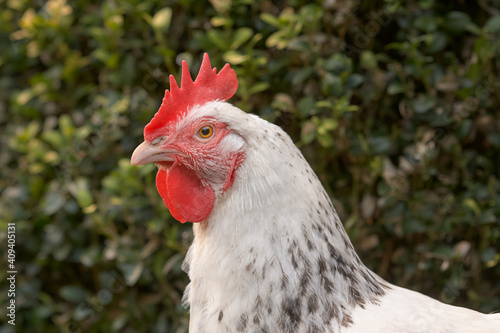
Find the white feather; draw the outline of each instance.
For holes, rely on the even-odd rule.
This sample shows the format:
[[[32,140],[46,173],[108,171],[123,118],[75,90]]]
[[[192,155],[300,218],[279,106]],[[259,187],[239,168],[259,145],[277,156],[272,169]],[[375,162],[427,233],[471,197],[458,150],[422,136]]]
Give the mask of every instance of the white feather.
[[[201,117],[212,117],[227,124],[232,132],[221,144],[221,150],[244,150],[245,160],[237,170],[233,185],[223,193],[219,193],[210,216],[203,222],[194,225],[194,240],[185,260],[191,283],[186,291],[185,300],[190,306],[190,332],[467,332],[500,332],[500,321],[498,315],[486,315],[470,310],[446,305],[420,294],[388,284],[366,268],[357,256],[322,185],[290,138],[278,127],[254,115],[247,114],[227,103],[217,101],[192,109],[180,123],[189,123]]]
[[[380,306],[370,305],[364,310],[359,308],[354,311],[353,316],[354,326],[345,329],[345,333],[370,332],[380,332],[395,333],[400,332],[423,333],[433,332],[438,333],[500,333],[500,314],[493,314],[487,315],[464,308],[448,305],[416,292],[395,286],[392,288],[381,301]]]

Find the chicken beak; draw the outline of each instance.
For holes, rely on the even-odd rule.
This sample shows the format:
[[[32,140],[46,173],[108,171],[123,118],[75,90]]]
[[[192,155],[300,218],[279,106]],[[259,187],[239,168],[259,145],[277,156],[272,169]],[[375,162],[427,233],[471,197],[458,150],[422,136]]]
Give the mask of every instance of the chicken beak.
[[[131,158],[131,165],[141,165],[149,163],[166,162],[170,162],[174,160],[172,155],[178,151],[154,145],[153,146],[150,142],[144,141],[134,151]]]

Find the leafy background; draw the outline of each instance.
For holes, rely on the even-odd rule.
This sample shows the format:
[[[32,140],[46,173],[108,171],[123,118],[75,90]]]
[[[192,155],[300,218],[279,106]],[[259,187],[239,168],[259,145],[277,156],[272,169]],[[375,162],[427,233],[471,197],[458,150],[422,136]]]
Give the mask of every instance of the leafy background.
[[[257,114],[283,127],[300,147],[327,188],[361,257],[369,267],[393,283],[423,292],[445,302],[488,312],[500,310],[500,18],[500,0],[456,1],[441,2],[433,0],[405,1],[301,0],[279,1],[221,0],[204,1],[106,0],[97,3],[87,0],[0,0],[0,229],[2,268],[7,259],[6,234],[8,222],[16,222],[17,307],[16,328],[20,332],[187,332],[188,315],[179,302],[188,277],[179,268],[192,237],[191,227],[174,221],[154,188],[155,166],[130,167],[129,158],[136,145],[142,141],[142,130],[159,106],[170,73],[179,78],[180,62],[184,58],[196,73],[204,51],[218,68],[228,61],[239,75],[240,88],[232,101],[243,110]],[[7,300],[6,269],[0,270],[2,322],[0,333],[16,331],[4,322]]]

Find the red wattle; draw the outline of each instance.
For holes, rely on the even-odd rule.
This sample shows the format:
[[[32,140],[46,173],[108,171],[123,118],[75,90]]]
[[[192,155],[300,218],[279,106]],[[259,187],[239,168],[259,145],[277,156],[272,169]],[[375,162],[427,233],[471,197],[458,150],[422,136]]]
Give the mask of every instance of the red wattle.
[[[156,186],[159,193],[163,200],[165,205],[169,209],[171,214],[174,218],[184,224],[187,220],[182,217],[177,211],[174,207],[168,196],[167,183],[167,173],[164,169],[159,169],[156,178]]]
[[[194,222],[200,222],[206,219],[212,210],[215,198],[213,189],[208,185],[203,185],[195,172],[181,165],[176,162],[168,171],[159,170],[156,180],[158,191],[162,197],[165,204],[169,209],[173,217],[183,223],[187,221]]]

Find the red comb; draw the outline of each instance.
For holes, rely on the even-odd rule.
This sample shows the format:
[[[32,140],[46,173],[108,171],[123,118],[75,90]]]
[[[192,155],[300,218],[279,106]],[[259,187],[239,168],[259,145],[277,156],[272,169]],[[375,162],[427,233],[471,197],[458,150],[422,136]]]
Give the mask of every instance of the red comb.
[[[216,68],[211,68],[209,56],[205,52],[203,59],[198,75],[195,81],[192,80],[186,60],[182,62],[182,73],[181,88],[179,88],[172,74],[170,77],[170,91],[166,90],[162,103],[158,111],[150,122],[144,129],[144,134],[145,140],[150,141],[154,140],[159,134],[159,130],[164,128],[167,123],[178,120],[184,116],[192,106],[206,104],[207,102],[219,100],[225,101],[232,97],[237,90],[238,84],[236,75],[227,63],[218,74]]]

